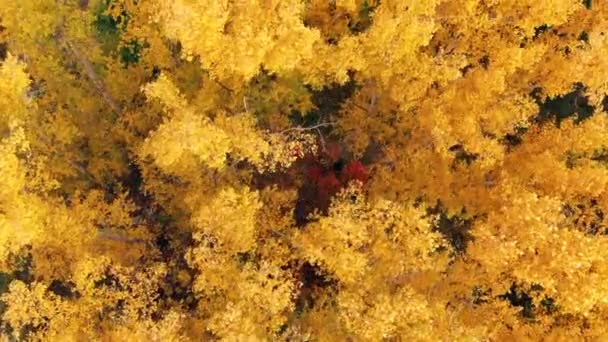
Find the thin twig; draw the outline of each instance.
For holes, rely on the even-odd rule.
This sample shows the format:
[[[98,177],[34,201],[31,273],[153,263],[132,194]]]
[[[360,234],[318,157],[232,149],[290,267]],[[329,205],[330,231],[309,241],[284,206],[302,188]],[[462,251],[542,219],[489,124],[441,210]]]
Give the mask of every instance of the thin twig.
[[[228,107],[224,106],[220,107],[225,110],[230,114],[234,116],[235,114],[233,110]]]
[[[325,153],[327,151],[326,149],[326,145],[325,140],[321,131],[318,127],[316,130],[319,136],[319,139],[322,151],[323,152]]]
[[[360,109],[366,112],[369,112],[369,110],[360,105],[355,102],[352,102],[352,103],[355,107]]]
[[[219,81],[217,79],[213,78],[214,82],[215,82],[219,85],[226,90],[230,92],[234,92],[234,91],[223,84]]]
[[[248,98],[245,96],[243,96],[243,103],[245,111],[245,112],[249,112],[248,105]]]
[[[374,89],[372,92],[372,96],[370,100],[370,102],[368,106],[368,111],[369,113],[373,113],[373,110],[375,107],[377,99],[376,92]]]
[[[334,126],[337,124],[333,122],[326,122],[324,123],[320,123],[312,126],[304,127],[294,127],[286,129],[280,132],[281,133],[286,133],[292,131],[304,131],[315,130],[320,131],[318,130],[322,127]]]

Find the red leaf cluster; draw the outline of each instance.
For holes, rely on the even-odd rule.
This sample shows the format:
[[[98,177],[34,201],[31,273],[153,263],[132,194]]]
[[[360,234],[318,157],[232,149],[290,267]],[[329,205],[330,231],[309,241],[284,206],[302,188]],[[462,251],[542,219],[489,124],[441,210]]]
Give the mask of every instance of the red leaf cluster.
[[[347,181],[354,180],[364,183],[368,180],[368,171],[366,167],[358,160],[354,160],[347,165],[346,166],[343,171],[344,176],[347,178]]]
[[[308,179],[313,183],[314,183],[320,193],[332,195],[352,181],[358,181],[364,183],[368,180],[369,176],[367,167],[358,160],[351,161],[339,170],[325,166],[318,160],[311,157],[305,167],[305,173]]]

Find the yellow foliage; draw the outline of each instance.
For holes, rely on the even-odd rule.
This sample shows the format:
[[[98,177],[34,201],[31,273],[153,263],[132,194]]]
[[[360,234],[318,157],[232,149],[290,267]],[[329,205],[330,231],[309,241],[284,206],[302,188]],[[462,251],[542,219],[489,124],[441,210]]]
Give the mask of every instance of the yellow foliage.
[[[161,76],[160,79],[145,88],[147,95],[161,100],[164,106],[174,114],[148,137],[141,152],[143,156],[151,155],[160,167],[170,172],[186,173],[193,162],[193,156],[198,161],[213,169],[221,169],[226,165],[228,155],[237,160],[247,160],[261,170],[274,169],[288,166],[307,151],[313,148],[310,136],[301,134],[292,137],[286,134],[264,131],[260,132],[256,127],[255,118],[248,112],[233,114],[222,111],[208,114],[214,116],[213,120],[203,113],[198,113],[188,105],[178,91],[166,77]]]
[[[25,0],[0,2],[0,339],[8,341],[554,341],[606,341],[608,312],[608,116],[608,1],[452,0],[216,0],[85,0],[71,1]]]

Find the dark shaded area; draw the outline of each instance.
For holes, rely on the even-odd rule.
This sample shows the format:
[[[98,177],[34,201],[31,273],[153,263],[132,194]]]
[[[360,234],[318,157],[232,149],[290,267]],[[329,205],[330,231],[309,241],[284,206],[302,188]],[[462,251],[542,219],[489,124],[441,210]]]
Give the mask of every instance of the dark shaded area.
[[[160,286],[157,290],[158,296],[156,300],[159,304],[159,315],[163,307],[170,307],[172,302],[180,304],[185,310],[192,311],[196,309],[198,305],[198,300],[194,293],[192,281],[198,273],[186,262],[185,253],[195,244],[191,234],[192,233],[180,231],[169,225],[159,235],[155,242],[156,246],[160,251],[162,260],[170,267]],[[213,249],[213,242],[208,241],[209,246]]]
[[[141,53],[144,48],[145,47],[138,42],[133,40],[128,43],[120,48],[119,53],[120,58],[124,66],[127,67],[134,64],[137,64],[139,61]]]
[[[136,204],[136,211],[131,214],[143,222],[148,222],[148,226],[157,238],[153,242],[159,253],[160,259],[170,267],[161,285],[157,290],[158,296],[156,300],[159,304],[159,315],[162,307],[167,306],[169,301],[180,303],[186,310],[193,310],[199,305],[193,293],[192,281],[184,282],[180,275],[186,273],[191,281],[195,277],[195,272],[188,264],[185,258],[186,251],[192,247],[194,243],[190,232],[183,231],[174,226],[174,221],[170,214],[157,204],[153,197],[144,191],[143,182],[143,176],[137,164],[131,162],[128,173],[120,180],[122,185],[128,192],[128,198]]]
[[[164,286],[158,289],[159,298],[156,300],[162,302],[169,307],[171,306],[167,301],[179,303],[186,311],[195,311],[198,306],[199,301],[195,295],[192,286],[192,279],[194,279],[196,272],[187,265],[186,260],[182,258],[175,267],[172,268],[164,280]],[[188,276],[185,281],[180,275],[184,271]]]
[[[329,203],[322,203],[319,201],[319,197],[317,189],[314,184],[310,182],[306,182],[303,186],[298,189],[298,198],[295,205],[294,212],[294,217],[296,226],[301,228],[307,225],[311,221],[310,216],[316,209],[325,207],[326,209],[329,205]]]
[[[119,42],[119,38],[122,32],[126,30],[129,20],[129,15],[126,11],[122,11],[120,15],[116,17],[113,17],[105,14],[105,12],[112,4],[113,0],[107,0],[100,3],[98,8],[96,8],[96,15],[95,20],[93,23],[95,29],[100,37],[104,37],[107,40]],[[125,67],[138,63],[144,46],[135,40],[131,40],[121,47],[118,52],[118,56]]]
[[[292,112],[289,118],[290,118],[292,125],[305,127],[312,126],[320,122],[326,122],[329,116],[338,112],[345,101],[352,96],[357,89],[357,83],[352,79],[342,85],[337,84],[333,84],[320,90],[315,90],[309,87],[308,88],[311,94],[312,101],[316,108],[316,109],[308,113]],[[324,129],[327,130],[326,126]]]
[[[98,318],[101,322],[109,317],[118,317],[123,315],[124,313],[125,305],[125,301],[124,299],[120,299],[115,302],[109,305],[105,305],[102,309],[98,311]]]
[[[11,274],[3,272],[0,272],[0,295],[1,295],[7,292],[11,281],[12,281],[12,277],[13,278]]]
[[[585,94],[585,86],[579,83],[574,85],[574,89],[570,92],[564,95],[553,98],[545,99],[540,98],[538,90],[533,91],[531,95],[539,105],[540,109],[539,113],[534,120],[537,123],[543,123],[551,120],[557,127],[560,127],[562,121],[569,118],[574,118],[577,124],[593,115],[594,108],[589,104]]]
[[[508,152],[517,146],[522,143],[522,140],[525,133],[529,130],[525,127],[517,126],[512,133],[509,133],[504,136],[501,140],[502,143],[507,149]]]
[[[1,42],[0,45],[0,61],[1,61],[5,60],[8,54],[8,46],[6,42]]]
[[[530,123],[536,125],[551,123],[560,128],[562,121],[569,119],[573,119],[577,124],[591,117],[595,108],[589,104],[588,100],[585,95],[586,88],[583,84],[577,83],[574,86],[572,91],[563,95],[552,98],[542,98],[540,94],[542,89],[536,88],[529,94],[539,106],[539,111],[537,115],[529,119]],[[501,141],[509,151],[521,144],[522,140],[528,129],[525,127],[516,127],[513,132],[507,134],[501,138]],[[604,111],[608,109],[608,96],[602,102]],[[599,160],[602,157],[598,156]]]
[[[472,223],[472,221],[456,216],[449,217],[444,213],[439,214],[439,221],[436,227],[439,232],[448,240],[456,252],[463,254],[465,253],[468,242],[472,240],[472,237],[469,231]]]
[[[546,297],[541,300],[541,307],[544,313],[548,314],[552,314],[558,311],[558,307],[554,299],[550,297]]]
[[[155,65],[153,67],[149,81],[149,82],[153,82],[156,81],[161,74],[161,70],[159,66]]]
[[[369,143],[360,159],[361,162],[366,165],[370,165],[376,163],[384,157],[384,151],[382,145],[376,142],[375,140],[371,139],[370,143]]]
[[[564,204],[561,211],[563,215],[571,219],[575,227],[588,235],[593,236],[600,234],[606,234],[606,227],[604,223],[604,218],[605,216],[603,210],[599,207],[596,199],[590,199],[592,200],[575,203],[568,203]]]
[[[349,29],[351,33],[356,34],[364,33],[370,28],[373,23],[373,19],[372,17],[373,13],[379,4],[379,0],[375,6],[370,5],[368,1],[366,0],[361,4],[359,11],[357,20],[353,20],[349,21]]]
[[[97,288],[107,287],[112,288],[119,290],[124,290],[124,288],[120,282],[120,281],[117,276],[116,276],[112,274],[108,271],[107,270],[102,278],[94,282],[94,287]]]
[[[146,192],[143,186],[143,176],[139,167],[135,162],[129,164],[128,172],[118,180],[122,191],[126,190],[128,194],[127,198],[135,204],[135,210],[130,214],[140,222],[148,222],[149,227],[162,230],[156,235],[158,236],[156,244],[160,251],[164,253],[168,243],[164,240],[168,238],[165,231],[169,225],[174,221],[171,215],[158,205],[152,196]]]
[[[53,280],[49,286],[48,290],[61,297],[67,299],[77,299],[81,296],[79,292],[75,288],[75,284],[72,282],[65,282],[58,280]]]
[[[608,164],[608,149],[604,147],[603,147],[594,151],[593,155],[590,158],[590,159],[599,163],[606,164]]]
[[[237,262],[242,265],[248,264],[252,264],[258,266],[259,266],[261,259],[261,255],[260,255],[254,251],[247,251],[245,252],[237,252],[236,257]]]
[[[198,300],[195,296],[192,281],[195,277],[197,273],[186,261],[185,254],[194,244],[191,233],[185,232],[181,232],[172,227],[164,230],[158,237],[156,241],[156,246],[160,250],[162,259],[170,268],[157,290],[158,296],[156,300],[159,304],[159,316],[163,307],[169,308],[172,302],[177,303],[184,309],[188,311],[192,311],[196,309],[198,305]],[[210,247],[213,248],[212,242]]]
[[[48,318],[42,318],[38,325],[35,325],[31,323],[25,323],[19,331],[17,337],[15,337],[15,331],[11,326],[9,330],[12,340],[9,341],[31,341],[37,332],[42,331],[47,329],[49,320]]]
[[[605,96],[602,101],[601,106],[602,106],[602,110],[608,113],[608,96]]]
[[[508,301],[512,306],[521,308],[520,314],[527,319],[534,319],[537,315],[544,314],[554,314],[558,309],[553,298],[545,296],[541,301],[540,306],[533,305],[533,298],[544,291],[544,287],[539,284],[532,284],[528,289],[524,289],[516,284],[512,284],[508,292],[507,292],[496,297],[499,299]]]
[[[328,87],[325,87],[321,90],[311,90],[313,104],[318,108],[311,113],[308,114],[323,117],[338,112],[342,105],[348,98],[352,96],[357,88],[356,83],[352,78],[349,81],[342,85],[334,84]]]
[[[474,219],[466,219],[457,215],[449,216],[440,204],[435,207],[428,210],[428,215],[437,215],[438,218],[434,226],[434,230],[437,231],[443,235],[453,248],[456,254],[465,254],[467,245],[473,239],[470,230]]]
[[[360,5],[356,13],[352,13],[347,11],[343,8],[336,5],[333,0],[328,3],[326,17],[318,16],[314,16],[306,18],[303,23],[306,27],[315,28],[320,30],[325,38],[325,43],[336,46],[342,37],[349,33],[355,35],[366,32],[373,25],[373,13],[379,5],[379,1],[374,5],[370,4],[367,0],[364,0]],[[324,25],[328,24],[329,20],[329,26],[335,25],[337,21],[341,21],[341,27],[336,30],[326,30]]]
[[[462,144],[457,144],[450,147],[448,150],[454,154],[454,160],[452,166],[453,169],[459,164],[467,166],[473,163],[478,157],[478,155],[473,153],[467,152]]]
[[[552,28],[552,26],[545,24],[535,27],[535,31],[533,37],[533,39],[537,39],[538,38],[543,34],[549,32]]]
[[[346,164],[346,161],[342,158],[339,159],[331,164],[330,167],[331,171],[335,173],[341,173],[344,168]]]
[[[490,65],[490,57],[487,55],[485,55],[478,59],[477,64],[477,65],[472,64],[468,64],[459,70],[462,74],[462,76],[466,76],[467,73],[471,70],[477,66],[481,67],[484,70],[488,70],[488,69]]]
[[[130,163],[128,168],[128,172],[119,180],[122,186],[127,190],[129,195],[129,199],[133,201],[138,207],[146,206],[151,204],[152,200],[151,196],[147,195],[143,188],[143,176],[139,167],[136,163]]]
[[[584,156],[580,154],[573,151],[566,151],[563,156],[561,156],[565,158],[565,164],[568,169],[573,169],[578,165],[580,161]]]
[[[296,315],[300,315],[307,310],[312,309],[315,305],[315,294],[319,291],[329,290],[336,287],[337,283],[332,280],[328,280],[320,268],[307,262],[305,262],[299,266],[296,271],[297,275],[296,276],[301,285],[295,301],[295,311]]]
[[[486,70],[489,68],[490,64],[490,59],[488,55],[486,55],[482,57],[478,60],[479,65],[485,70]]]
[[[528,293],[521,291],[514,283],[507,293],[498,296],[499,299],[508,301],[511,305],[517,307],[521,307],[520,313],[526,318],[534,318],[534,306],[532,297],[529,296]]]
[[[31,273],[33,266],[33,259],[32,254],[28,252],[21,255],[14,257],[13,266],[13,279],[21,281],[28,284],[34,281],[33,275]]]
[[[280,170],[281,171],[267,172],[258,172],[256,171],[253,175],[250,185],[252,189],[261,190],[269,186],[276,186],[280,189],[291,189],[296,187],[296,179],[286,171]],[[296,164],[298,163],[296,160]]]
[[[157,247],[163,256],[166,257],[166,254],[169,253],[170,247],[170,239],[164,234],[160,234],[162,235],[157,236],[154,242],[156,247]]]
[[[0,272],[0,296],[8,292],[10,283],[13,279],[12,275],[8,273],[2,272]],[[6,303],[2,301],[0,301],[0,317],[2,316],[6,309]],[[6,331],[2,328],[4,328],[1,323],[0,326],[0,334]]]
[[[121,12],[122,15],[117,17],[116,18],[105,14],[105,12],[110,6],[113,0],[108,0],[101,2],[96,10],[96,16],[95,20],[93,24],[95,28],[99,33],[109,35],[118,35],[120,31],[126,29],[126,25],[128,24],[128,18],[126,12]]]
[[[462,76],[466,76],[467,73],[472,69],[473,69],[473,65],[471,64],[467,64],[467,65],[463,67],[460,69],[458,70],[461,72]]]
[[[587,9],[591,9],[592,7],[592,0],[584,0],[582,1],[585,6]]]

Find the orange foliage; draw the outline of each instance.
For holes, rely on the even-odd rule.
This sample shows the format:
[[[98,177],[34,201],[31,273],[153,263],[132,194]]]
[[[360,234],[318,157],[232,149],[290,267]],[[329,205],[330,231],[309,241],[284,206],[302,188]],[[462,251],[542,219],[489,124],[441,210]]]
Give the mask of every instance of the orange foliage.
[[[0,3],[0,339],[4,341],[478,341],[608,341],[608,129],[608,0],[425,0],[239,0],[95,0],[81,1],[19,0]]]

